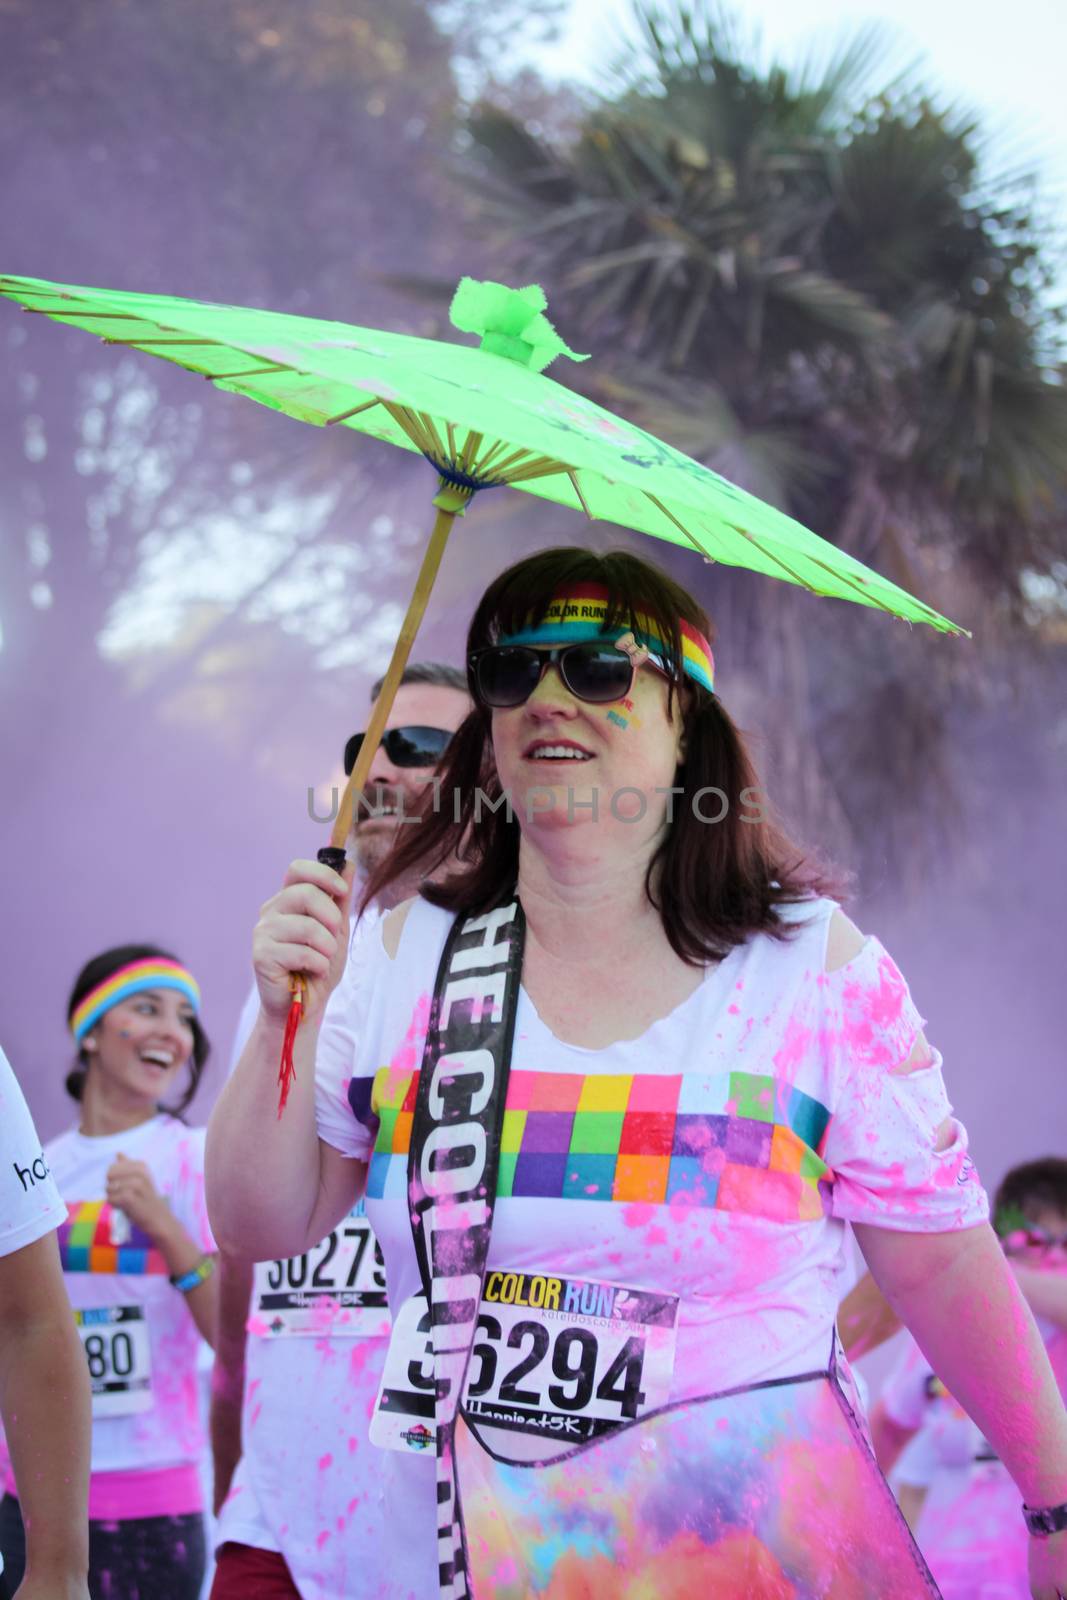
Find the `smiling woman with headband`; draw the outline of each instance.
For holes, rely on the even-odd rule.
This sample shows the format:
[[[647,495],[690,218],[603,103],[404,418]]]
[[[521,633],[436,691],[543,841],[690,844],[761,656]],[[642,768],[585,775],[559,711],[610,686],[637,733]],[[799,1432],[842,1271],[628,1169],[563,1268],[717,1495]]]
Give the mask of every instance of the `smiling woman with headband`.
[[[215,1316],[214,1249],[203,1196],[203,1130],[190,1129],[181,1118],[199,1084],[210,1046],[199,1017],[201,992],[195,978],[177,959],[152,945],[131,945],[108,950],[86,964],[75,983],[68,1003],[68,1024],[79,1054],[66,1086],[81,1109],[77,1126],[45,1146],[45,1155],[68,1211],[59,1232],[62,1267],[90,1372],[93,1409],[92,1466],[89,1501],[91,1594],[133,1600],[197,1600],[206,1562],[199,1469],[203,1443],[195,1368],[201,1337],[213,1341]],[[14,1572],[21,1566],[23,1547],[19,1508],[9,1489],[0,1506],[0,1547]]]
[[[870,1453],[834,1325],[848,1222],[877,1277],[942,1374],[1000,1451],[1037,1518],[1031,1556],[1035,1596],[1051,1600],[1066,1568],[1067,1424],[1040,1340],[986,1220],[988,1208],[915,1005],[890,956],[843,917],[827,881],[768,818],[744,743],[717,694],[707,616],[667,574],[634,556],[560,549],[521,561],[492,583],[476,609],[467,640],[473,711],[453,737],[441,770],[441,796],[364,886],[371,897],[402,876],[424,879],[420,898],[395,910],[344,973],[350,874],[298,861],[259,919],[254,942],[261,1020],[211,1122],[207,1170],[214,1222],[230,1246],[265,1255],[300,1249],[339,1219],[361,1190],[384,1253],[395,1329],[369,1437],[380,1449],[390,1576],[378,1600],[442,1595],[511,1600],[615,1593],[758,1600],[785,1595],[906,1600],[937,1593]],[[310,974],[292,1101],[279,1121],[274,1077],[293,971]]]

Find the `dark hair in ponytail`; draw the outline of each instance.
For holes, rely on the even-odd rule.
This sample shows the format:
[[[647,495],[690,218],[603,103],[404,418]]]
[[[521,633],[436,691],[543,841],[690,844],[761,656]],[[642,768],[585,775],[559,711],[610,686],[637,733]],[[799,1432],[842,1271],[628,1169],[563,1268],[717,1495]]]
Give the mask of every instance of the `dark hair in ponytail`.
[[[776,908],[821,894],[838,895],[839,887],[818,864],[810,863],[772,817],[742,736],[717,697],[683,673],[680,618],[712,638],[710,620],[689,594],[660,568],[627,552],[596,553],[578,548],[555,548],[511,566],[490,585],[475,612],[468,635],[468,654],[538,620],[552,597],[574,584],[593,581],[607,586],[609,598],[605,627],[639,627],[638,617],[650,617],[672,653],[669,710],[679,695],[684,725],[685,757],[675,776],[674,816],[649,867],[646,888],[674,951],[687,963],[701,965],[721,958],[756,931],[785,938],[788,928]],[[425,898],[450,910],[478,914],[503,904],[514,888],[518,862],[519,825],[503,803],[497,811],[483,804],[503,795],[493,762],[490,710],[478,705],[472,680],[475,707],[453,737],[440,771],[440,789],[450,801],[433,809],[427,796],[418,827],[403,829],[397,845],[371,875],[361,896],[364,907],[397,879],[447,872],[442,882],[422,883]]]
[[[91,959],[78,974],[69,996],[67,1011],[68,1025],[78,1006],[91,991],[123,968],[137,961],[153,959],[178,960],[173,954],[153,945],[137,944],[112,948]],[[195,1097],[210,1050],[210,1042],[197,1015],[189,1019],[194,1040],[190,1063],[190,1082],[176,1106],[160,1108],[180,1118]],[[65,1086],[68,1093],[76,1102],[81,1100],[88,1071],[90,1059],[83,1042],[78,1051],[77,1061],[66,1076]]]

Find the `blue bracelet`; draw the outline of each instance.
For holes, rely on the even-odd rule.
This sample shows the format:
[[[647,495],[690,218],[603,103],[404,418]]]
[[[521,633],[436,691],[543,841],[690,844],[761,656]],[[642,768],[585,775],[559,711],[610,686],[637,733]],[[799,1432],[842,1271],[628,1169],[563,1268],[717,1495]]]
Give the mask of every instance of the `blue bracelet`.
[[[169,1281],[180,1293],[187,1294],[196,1288],[210,1277],[215,1267],[215,1258],[211,1255],[204,1255],[195,1267],[184,1274],[170,1276]]]

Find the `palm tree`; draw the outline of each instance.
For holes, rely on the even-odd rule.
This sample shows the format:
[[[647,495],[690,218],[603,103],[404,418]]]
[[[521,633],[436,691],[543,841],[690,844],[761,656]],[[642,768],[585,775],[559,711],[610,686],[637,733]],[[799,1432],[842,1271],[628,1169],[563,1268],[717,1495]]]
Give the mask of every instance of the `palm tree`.
[[[533,135],[514,115],[488,104],[476,110],[470,174],[484,221],[524,275],[542,281],[573,342],[598,351],[597,396],[886,571],[972,626],[1023,624],[1027,574],[1050,571],[1063,544],[1063,484],[1067,475],[1067,398],[1057,370],[1059,315],[1049,309],[1050,250],[1036,228],[1034,198],[1017,182],[999,192],[980,183],[978,128],[906,80],[867,92],[884,40],[877,30],[856,34],[821,68],[762,67],[728,14],[678,9],[638,12],[644,40],[567,144]],[[791,812],[825,836],[828,807],[837,848],[874,878],[908,864],[924,872],[955,829],[955,799],[944,731],[959,695],[975,685],[974,650],[907,634],[866,614],[835,607],[832,619],[804,596],[714,571],[709,608],[728,621],[729,680],[742,664],[761,680],[764,727],[776,752]]]

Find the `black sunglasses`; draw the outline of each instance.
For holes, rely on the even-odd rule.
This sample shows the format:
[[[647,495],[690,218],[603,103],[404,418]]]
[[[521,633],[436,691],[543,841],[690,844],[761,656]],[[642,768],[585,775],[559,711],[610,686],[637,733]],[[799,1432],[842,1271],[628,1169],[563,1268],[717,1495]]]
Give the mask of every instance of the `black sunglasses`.
[[[516,707],[526,702],[550,665],[555,665],[565,686],[576,698],[589,703],[604,704],[621,700],[631,691],[638,663],[613,644],[589,641],[548,649],[519,645],[491,645],[472,652],[468,659],[471,684],[475,698],[485,707],[498,709]],[[642,658],[660,670],[665,670],[658,658],[647,654]]]
[[[381,745],[391,763],[398,768],[412,768],[431,767],[437,765],[445,753],[453,736],[451,731],[432,727],[418,726],[403,726],[386,730],[381,739]],[[344,752],[344,769],[346,777],[351,775],[366,734],[358,731],[348,739]]]

